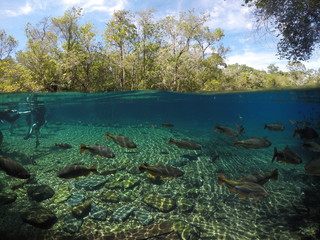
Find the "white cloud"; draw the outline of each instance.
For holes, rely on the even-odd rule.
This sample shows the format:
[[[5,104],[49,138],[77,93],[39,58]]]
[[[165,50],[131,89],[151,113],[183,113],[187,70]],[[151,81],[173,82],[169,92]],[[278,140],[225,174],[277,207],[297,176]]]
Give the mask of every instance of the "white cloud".
[[[215,0],[217,1],[200,0],[199,2],[200,6],[207,9],[211,16],[210,26],[215,27],[213,28],[219,27],[225,30],[239,31],[242,30],[252,30],[253,26],[253,22],[250,15],[250,9],[247,7],[241,5],[242,1],[235,1]]]
[[[227,58],[227,64],[235,64],[235,63],[247,65],[247,66],[252,67],[256,69],[263,70],[267,70],[267,68],[270,64],[274,64],[280,68],[281,70],[286,71],[286,66],[287,62],[284,60],[279,60],[274,52],[254,52],[250,50],[246,50],[243,54],[238,54],[228,57]]]
[[[62,0],[62,5],[63,5],[68,8],[74,6],[80,7],[84,9],[85,12],[94,12],[92,11],[101,12],[106,12],[110,14],[111,14],[115,11],[119,10],[124,9],[127,4],[127,0]]]
[[[18,7],[19,8],[14,11],[12,10],[6,10],[4,11],[7,16],[10,17],[16,17],[22,15],[26,15],[33,11],[33,9],[30,3],[28,2],[26,2],[24,6]]]
[[[283,59],[281,61],[276,54],[276,52],[268,51],[270,52],[254,52],[250,50],[246,50],[243,54],[238,54],[227,57],[227,64],[233,64],[237,63],[242,65],[246,65],[253,68],[261,70],[267,70],[267,68],[270,64],[274,64],[279,67],[280,70],[284,71],[288,71],[287,67],[288,61]],[[318,70],[320,67],[320,59],[316,56],[315,56],[308,61],[302,62],[306,67],[306,69],[313,69]]]

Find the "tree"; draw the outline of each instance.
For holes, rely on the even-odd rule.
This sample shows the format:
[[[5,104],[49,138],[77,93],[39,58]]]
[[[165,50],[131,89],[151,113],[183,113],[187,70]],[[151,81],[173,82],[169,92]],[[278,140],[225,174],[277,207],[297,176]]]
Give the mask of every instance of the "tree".
[[[1,29],[0,30],[0,60],[4,59],[5,58],[9,57],[13,50],[17,47],[18,43],[14,38],[13,36],[9,35],[7,35],[5,31]]]
[[[119,78],[119,87],[125,90],[127,83],[126,78],[126,74],[125,57],[134,51],[135,47],[135,43],[137,39],[137,32],[135,24],[133,22],[133,15],[128,11],[122,10],[114,12],[112,20],[108,23],[105,32],[105,40],[109,49],[114,51],[116,58],[114,67],[117,72],[118,66],[120,66]]]
[[[55,90],[60,78],[57,62],[54,57],[57,47],[57,37],[52,31],[50,23],[49,18],[45,18],[35,25],[28,23],[25,30],[27,38],[28,38],[27,49],[25,52],[21,51],[17,54],[17,58],[18,62],[28,69],[31,73],[34,80],[45,91],[53,91]]]
[[[281,37],[278,43],[278,52],[280,57],[295,61],[308,60],[311,56],[313,52],[320,44],[320,0],[244,0],[248,6],[254,6],[255,8],[254,14],[258,22],[263,23],[271,23],[280,34],[277,35]]]

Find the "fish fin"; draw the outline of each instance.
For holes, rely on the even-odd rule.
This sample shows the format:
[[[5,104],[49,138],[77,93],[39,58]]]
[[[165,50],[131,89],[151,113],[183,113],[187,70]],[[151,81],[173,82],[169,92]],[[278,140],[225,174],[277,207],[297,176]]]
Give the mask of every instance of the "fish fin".
[[[97,167],[95,163],[94,165],[90,167],[91,172],[92,172],[97,175],[101,174],[97,171]]]
[[[140,165],[139,164],[139,169],[141,172],[145,172],[147,168],[148,164],[144,163]]]
[[[277,180],[278,178],[278,169],[275,169],[272,173],[271,179],[273,180]]]
[[[156,175],[154,175],[150,173],[149,172],[147,176],[150,178],[156,179],[158,176]]]
[[[86,149],[86,145],[82,143],[80,145],[80,154],[82,154]]]
[[[171,145],[174,143],[174,139],[172,138],[170,138],[168,144]]]
[[[276,158],[278,154],[277,148],[275,146],[274,149],[274,154],[272,160],[273,163]]]
[[[226,176],[225,178],[224,174],[220,174],[218,177],[218,183],[219,185],[223,185],[225,180],[226,180]]]
[[[106,132],[106,140],[112,139],[111,138],[110,133],[108,132]]]

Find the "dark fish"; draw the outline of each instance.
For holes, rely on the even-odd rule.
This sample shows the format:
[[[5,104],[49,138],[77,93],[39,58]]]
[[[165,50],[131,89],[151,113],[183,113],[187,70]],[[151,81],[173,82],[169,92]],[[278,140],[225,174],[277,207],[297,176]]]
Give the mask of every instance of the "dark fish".
[[[250,182],[255,183],[260,185],[264,185],[269,179],[276,180],[278,179],[278,169],[275,169],[274,171],[270,173],[260,174],[255,174],[249,175],[239,179],[238,181],[246,182]]]
[[[256,183],[250,182],[245,182],[227,179],[223,174],[222,174],[218,176],[218,184],[221,185],[226,185],[230,192],[239,194],[240,195],[240,199],[248,198],[252,198],[255,200],[259,200],[259,199],[268,197],[268,194],[264,188],[260,185]]]
[[[72,148],[72,145],[65,143],[55,143],[55,146],[58,147],[66,149]]]
[[[22,179],[26,179],[30,178],[30,173],[23,167],[15,161],[8,158],[0,157],[0,170],[2,170],[11,176]]]
[[[271,131],[283,131],[285,128],[283,124],[278,123],[274,123],[272,124],[265,124],[264,129],[267,129]]]
[[[277,149],[275,146],[274,150],[274,154],[272,160],[273,163],[276,160],[283,163],[298,164],[302,163],[302,159],[293,151],[292,151],[287,145],[285,149],[281,151],[277,151]]]
[[[89,167],[78,164],[74,164],[66,167],[65,167],[58,172],[57,175],[60,178],[64,178],[68,179],[73,178],[77,178],[81,176],[87,176],[92,172],[95,174],[99,174],[99,171],[98,173],[96,165]]]
[[[191,150],[201,150],[201,145],[199,145],[199,144],[189,140],[184,139],[180,140],[175,140],[171,138],[170,138],[168,143],[169,145],[174,144],[179,148]]]
[[[304,168],[305,168],[306,172],[312,175],[320,176],[320,157],[316,157],[318,158],[315,158],[311,160],[306,164]]]
[[[234,130],[228,127],[224,126],[217,125],[214,129],[214,131],[217,131],[225,136],[234,137],[238,137],[242,132],[243,134],[244,130],[243,126],[239,125],[238,126],[237,124],[238,128],[237,130]]]
[[[85,144],[81,144],[80,150],[80,154],[81,154],[86,150],[87,150],[94,155],[98,155],[104,157],[110,158],[114,158],[115,156],[113,152],[107,148],[99,144],[94,145],[90,146],[88,145],[87,147]]]
[[[248,138],[250,139],[240,140],[235,140],[234,142],[234,146],[238,147],[239,146],[246,148],[253,149],[267,148],[267,147],[271,146],[272,143],[266,139],[264,138]]]
[[[170,123],[163,123],[161,124],[164,128],[165,127],[169,128],[174,127],[174,124]]]
[[[121,146],[121,147],[128,148],[136,148],[137,146],[133,141],[126,137],[122,135],[114,135],[107,132],[106,135],[106,140],[111,139],[117,144]]]
[[[302,129],[296,128],[293,135],[294,137],[298,135],[299,135],[301,139],[315,139],[319,137],[318,133],[312,128],[308,127],[306,127]]]
[[[176,168],[170,166],[164,165],[150,165],[146,163],[139,165],[139,169],[141,172],[145,172],[146,171],[151,175],[155,177],[161,177],[161,179],[168,177],[173,178],[171,179],[183,176],[184,172]]]
[[[309,141],[305,141],[303,144],[303,148],[304,147],[311,151],[316,152],[320,152],[320,144],[319,144],[316,142],[308,140]]]

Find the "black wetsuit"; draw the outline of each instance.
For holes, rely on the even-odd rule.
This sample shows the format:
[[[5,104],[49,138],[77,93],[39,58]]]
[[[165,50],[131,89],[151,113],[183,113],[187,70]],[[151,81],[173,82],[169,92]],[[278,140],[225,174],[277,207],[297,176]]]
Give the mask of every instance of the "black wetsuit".
[[[25,140],[31,137],[31,135],[34,131],[36,138],[36,147],[40,144],[39,140],[40,130],[41,126],[43,126],[45,122],[45,118],[46,108],[43,106],[38,106],[31,110],[30,114],[26,116],[26,120],[29,127],[27,135],[24,138]]]
[[[0,120],[3,120],[8,122],[11,123],[15,122],[20,116],[20,114],[16,114],[12,115],[13,112],[10,110],[6,110],[4,111],[0,111]]]

